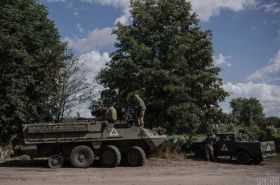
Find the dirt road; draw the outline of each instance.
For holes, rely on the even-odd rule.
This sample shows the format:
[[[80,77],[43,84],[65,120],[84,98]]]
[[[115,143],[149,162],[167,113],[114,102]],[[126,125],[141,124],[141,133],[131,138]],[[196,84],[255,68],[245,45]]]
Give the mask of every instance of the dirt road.
[[[50,169],[38,162],[31,164],[27,162],[19,164],[17,163],[5,163],[0,164],[0,185],[84,185],[105,185],[109,184],[116,185],[200,185],[231,185],[235,184],[248,185],[280,185],[280,164],[248,165],[241,165],[225,163],[209,163],[201,161],[194,161],[190,160],[180,161],[168,161],[157,159],[150,159],[144,167],[132,168],[129,167],[105,168],[94,167],[86,169],[65,168],[59,169]]]

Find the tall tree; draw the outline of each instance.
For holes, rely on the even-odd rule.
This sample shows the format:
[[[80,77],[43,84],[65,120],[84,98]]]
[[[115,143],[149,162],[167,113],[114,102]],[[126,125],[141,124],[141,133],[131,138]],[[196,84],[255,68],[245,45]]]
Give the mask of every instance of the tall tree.
[[[191,3],[185,0],[131,0],[131,11],[132,19],[129,25],[118,24],[116,28],[113,32],[117,37],[117,42],[115,43],[116,51],[111,54],[112,59],[100,73],[98,77],[99,82],[106,88],[102,93],[102,99],[115,99],[123,103],[129,93],[136,90],[145,99],[147,106],[146,122],[149,127],[160,126],[167,128],[169,132],[185,132],[192,133],[200,125],[207,129],[207,124],[216,122],[221,112],[218,103],[223,100],[228,95],[222,88],[222,79],[218,77],[220,69],[214,66],[213,59],[213,52],[211,32],[209,30],[203,31],[199,26],[199,21],[195,13],[191,9]]]
[[[61,42],[59,34],[53,22],[47,18],[48,13],[44,6],[40,4],[35,0],[1,0],[0,3],[0,90],[0,134],[1,142],[6,143],[12,134],[20,132],[22,123],[38,122],[51,119],[51,104],[50,99],[58,91],[58,80],[61,69],[64,67],[64,61],[67,57],[65,53],[65,44]]]
[[[238,119],[239,123],[245,126],[251,126],[254,124],[259,124],[263,119],[264,118],[263,107],[259,100],[255,98],[239,98],[241,97],[233,99],[232,99],[230,103],[232,110],[232,114]]]

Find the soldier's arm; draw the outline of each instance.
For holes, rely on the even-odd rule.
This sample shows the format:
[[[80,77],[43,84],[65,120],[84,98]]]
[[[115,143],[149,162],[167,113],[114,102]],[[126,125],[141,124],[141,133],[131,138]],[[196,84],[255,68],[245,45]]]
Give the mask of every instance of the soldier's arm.
[[[139,106],[141,111],[145,111],[146,109],[146,108],[145,104],[143,100],[140,100],[139,102]]]
[[[112,118],[112,113],[113,115],[112,110],[112,109],[109,109],[109,117]]]

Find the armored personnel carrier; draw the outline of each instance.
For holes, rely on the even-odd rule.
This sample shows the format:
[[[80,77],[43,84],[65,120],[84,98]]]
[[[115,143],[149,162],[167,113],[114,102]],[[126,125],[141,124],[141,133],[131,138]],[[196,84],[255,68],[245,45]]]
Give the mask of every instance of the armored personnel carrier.
[[[83,119],[73,123],[47,123],[27,124],[23,125],[23,131],[24,143],[15,145],[14,146],[15,153],[28,154],[31,158],[48,157],[48,165],[52,168],[58,168],[62,167],[65,160],[69,160],[74,167],[81,168],[85,168],[91,166],[95,158],[99,160],[104,167],[115,167],[119,165],[121,160],[128,166],[140,166],[144,165],[146,158],[152,151],[163,143],[166,139],[166,135],[161,135],[148,129],[143,128],[125,123],[110,124],[105,121],[101,121],[93,119]]]

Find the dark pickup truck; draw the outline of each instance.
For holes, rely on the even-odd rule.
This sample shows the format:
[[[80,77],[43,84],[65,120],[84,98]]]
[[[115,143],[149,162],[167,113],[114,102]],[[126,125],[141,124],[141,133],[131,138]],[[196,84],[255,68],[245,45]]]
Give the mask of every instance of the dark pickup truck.
[[[231,159],[236,158],[237,162],[244,164],[253,163],[258,164],[262,162],[264,157],[270,157],[276,155],[275,150],[275,145],[274,141],[261,142],[257,141],[250,141],[245,134],[236,132],[230,133],[224,133],[216,134],[217,141],[214,145],[214,152],[215,158],[222,156],[230,156]],[[193,143],[192,148],[196,159],[201,159],[205,158],[205,145],[204,141],[202,142],[197,142]]]

